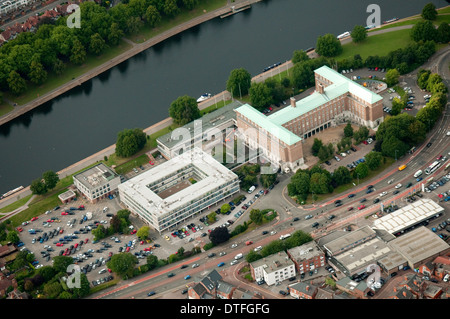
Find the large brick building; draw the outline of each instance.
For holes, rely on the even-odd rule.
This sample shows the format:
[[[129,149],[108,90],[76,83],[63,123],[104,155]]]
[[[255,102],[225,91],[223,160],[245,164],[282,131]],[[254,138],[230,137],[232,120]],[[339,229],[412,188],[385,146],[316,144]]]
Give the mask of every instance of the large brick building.
[[[368,89],[326,66],[315,70],[315,91],[310,95],[298,101],[292,98],[290,105],[268,116],[260,112],[248,104],[242,106],[236,109],[236,116],[238,131],[240,135],[251,148],[259,148],[270,160],[283,168],[289,168],[294,170],[304,163],[303,156],[302,141],[325,129],[347,121],[372,128],[376,127],[383,121],[382,97]]]

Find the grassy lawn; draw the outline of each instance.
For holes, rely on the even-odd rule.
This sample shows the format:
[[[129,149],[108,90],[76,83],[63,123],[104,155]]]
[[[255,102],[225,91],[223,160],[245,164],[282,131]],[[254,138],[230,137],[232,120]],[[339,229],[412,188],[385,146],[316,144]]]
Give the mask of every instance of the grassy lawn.
[[[0,116],[2,116],[12,111],[13,110],[13,106],[10,105],[6,102],[4,102],[0,104]]]
[[[371,32],[390,28],[395,27],[407,25],[411,25],[415,24],[420,21],[424,21],[423,20],[420,15],[415,15],[406,20],[395,23],[378,28],[369,30],[369,32]],[[439,15],[438,15],[436,20],[432,21],[435,26],[439,26],[442,22],[445,22],[450,23],[450,15],[448,14],[441,14],[444,13],[449,13],[450,9],[448,7],[447,9],[445,9],[449,12],[444,12],[444,10],[438,11]]]
[[[0,209],[0,213],[3,214],[11,212],[25,204],[31,197],[33,195],[29,195],[11,204]]]
[[[338,61],[347,58],[352,58],[356,54],[360,54],[363,60],[370,56],[386,56],[390,52],[405,47],[414,41],[410,39],[410,32],[409,28],[404,30],[399,30],[373,36],[367,37],[362,43],[356,44],[352,42],[343,45],[343,52],[335,58]]]
[[[190,11],[182,10],[180,14],[175,17],[170,19],[165,17],[162,19],[158,27],[154,28],[149,26],[145,26],[136,34],[129,37],[133,42],[140,43],[144,42],[170,29],[188,21],[202,15],[202,14],[213,11],[226,5],[227,1],[225,0],[209,0],[207,1],[202,1],[197,7]]]
[[[58,76],[52,73],[49,73],[47,81],[43,84],[38,86],[31,83],[32,82],[27,83],[28,87],[25,93],[19,96],[15,96],[9,92],[5,93],[5,97],[21,105],[25,104],[59,87],[77,77],[82,75],[91,70],[109,61],[132,47],[130,44],[122,40],[118,46],[109,48],[105,53],[99,56],[88,55],[85,63],[80,66],[71,64],[72,63],[67,64],[66,69],[62,75]],[[0,105],[0,116],[2,109]]]
[[[140,156],[128,161],[125,163],[121,165],[116,167],[115,170],[118,174],[124,174],[129,172],[134,168],[139,168],[140,165],[143,165],[149,162],[149,157],[145,154],[141,155]]]
[[[222,100],[217,103],[205,108],[201,110],[200,111],[201,116],[202,116],[208,113],[215,111],[215,110],[225,106],[233,102],[232,100],[228,100],[226,101]]]

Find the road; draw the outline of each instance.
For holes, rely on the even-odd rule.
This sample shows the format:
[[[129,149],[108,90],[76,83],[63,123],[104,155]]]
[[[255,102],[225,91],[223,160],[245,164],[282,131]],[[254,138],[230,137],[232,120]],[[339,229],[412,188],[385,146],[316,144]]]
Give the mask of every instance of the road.
[[[313,237],[318,238],[334,230],[353,224],[360,226],[371,223],[370,219],[365,217],[379,211],[381,206],[372,204],[374,198],[379,197],[381,192],[389,192],[381,199],[386,205],[391,202],[403,203],[406,196],[413,191],[420,189],[421,184],[416,182],[412,175],[419,169],[424,170],[439,155],[450,152],[450,137],[445,136],[449,126],[449,111],[447,107],[445,112],[425,141],[414,153],[399,159],[392,168],[368,182],[358,185],[353,189],[327,201],[303,207],[292,202],[287,195],[286,187],[290,179],[290,174],[282,175],[276,189],[268,194],[261,197],[251,208],[274,208],[279,213],[279,217],[270,224],[239,237],[237,241],[238,247],[232,249],[229,245],[212,249],[218,255],[210,259],[203,254],[177,264],[164,267],[153,273],[125,282],[111,289],[107,289],[91,297],[96,299],[123,298],[146,298],[149,291],[158,292],[153,298],[160,298],[166,294],[178,293],[187,285],[199,280],[212,269],[217,268],[217,264],[222,261],[227,264],[219,271],[227,276],[227,280],[233,280],[233,284],[240,286],[247,285],[258,290],[258,286],[244,282],[237,277],[235,271],[239,266],[229,266],[229,263],[237,253],[241,252],[245,255],[251,249],[259,245],[263,246],[283,234],[292,232],[299,229],[310,232],[312,223],[319,221],[320,227],[311,233]],[[448,47],[437,53],[422,67],[431,69],[441,75],[448,85],[450,78],[448,70],[448,65],[450,61],[450,48]],[[355,209],[362,198],[368,199],[365,203],[368,207],[360,211]],[[198,263],[199,267],[194,269],[190,267],[185,270],[179,269],[180,265]],[[398,194],[393,195],[394,186],[399,182],[403,185]],[[443,175],[444,164],[440,169],[426,178]],[[262,235],[262,230],[277,230],[275,235]],[[340,198],[345,204],[337,209],[333,202]],[[369,184],[374,186],[375,191],[366,195],[366,189]],[[270,298],[279,297],[266,290],[262,290]],[[407,165],[407,170],[399,171],[397,167],[403,164]],[[414,182],[412,188],[404,189],[407,182]],[[332,214],[338,216],[331,222],[326,217]],[[404,76],[414,78],[417,70]],[[425,196],[435,198],[436,193],[425,193]],[[254,244],[247,246],[243,243],[248,240],[252,240]],[[175,276],[171,278],[166,277],[169,272],[175,272]],[[304,217],[309,214],[313,215],[312,219],[305,220]],[[218,257],[220,251],[225,251],[227,255]],[[188,273],[192,278],[188,280],[183,279]],[[356,194],[354,198],[348,199],[350,193]],[[293,217],[299,217],[299,221],[294,222]],[[351,211],[347,211],[348,207],[356,207]],[[429,142],[433,142],[430,147],[425,146]],[[388,184],[389,179],[394,181]]]

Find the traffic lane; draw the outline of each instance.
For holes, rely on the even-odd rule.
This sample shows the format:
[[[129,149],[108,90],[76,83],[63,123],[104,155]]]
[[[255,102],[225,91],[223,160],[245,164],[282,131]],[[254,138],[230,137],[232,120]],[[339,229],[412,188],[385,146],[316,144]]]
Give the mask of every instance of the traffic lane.
[[[184,264],[190,265],[190,268],[185,268],[186,270],[182,272],[184,276],[189,275],[193,276],[205,271],[207,269],[217,268],[217,265],[222,262],[226,263],[227,266],[231,260],[234,260],[235,254],[241,253],[245,255],[252,249],[258,246],[263,246],[274,240],[277,235],[285,234],[293,231],[295,229],[291,227],[282,232],[264,238],[247,246],[243,244],[241,247],[231,250],[224,256],[219,256],[220,251],[227,250],[230,245],[214,249],[216,256],[212,258],[197,256],[199,257],[189,259],[174,266],[163,269],[155,273],[133,281],[125,285],[107,291],[95,297],[95,299],[106,298],[111,298],[113,294],[115,298],[129,298],[137,294],[141,294],[147,291],[157,290],[160,287],[174,281],[180,281],[181,276],[167,277],[168,273],[176,271],[178,269]],[[200,263],[199,267],[195,268],[191,268],[193,263]],[[132,293],[128,292],[132,288]],[[185,282],[189,283],[190,281]]]

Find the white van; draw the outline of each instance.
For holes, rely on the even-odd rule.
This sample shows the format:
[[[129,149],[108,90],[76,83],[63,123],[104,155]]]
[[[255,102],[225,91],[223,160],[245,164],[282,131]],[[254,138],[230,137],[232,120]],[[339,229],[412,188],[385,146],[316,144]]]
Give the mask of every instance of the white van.
[[[422,170],[417,171],[414,175],[415,179],[416,178],[422,175],[423,171],[422,173]]]
[[[443,279],[444,282],[448,282],[450,277],[450,274],[446,274],[444,278]]]
[[[250,194],[257,188],[255,186],[251,186],[248,191],[249,195]]]
[[[237,260],[243,258],[243,254],[241,253],[240,253],[235,256],[235,260]]]

